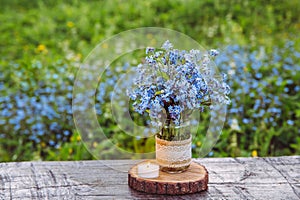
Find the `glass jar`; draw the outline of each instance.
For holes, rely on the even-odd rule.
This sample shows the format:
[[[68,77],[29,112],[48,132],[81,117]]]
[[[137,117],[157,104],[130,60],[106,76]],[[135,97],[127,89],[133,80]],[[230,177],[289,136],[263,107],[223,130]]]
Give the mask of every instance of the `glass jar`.
[[[159,165],[161,170],[170,173],[180,173],[186,171],[190,165],[192,160],[192,148],[191,150],[192,136],[190,130],[190,122],[181,123],[181,125],[177,125],[170,123],[167,121],[164,126],[161,130],[156,136],[156,159]]]

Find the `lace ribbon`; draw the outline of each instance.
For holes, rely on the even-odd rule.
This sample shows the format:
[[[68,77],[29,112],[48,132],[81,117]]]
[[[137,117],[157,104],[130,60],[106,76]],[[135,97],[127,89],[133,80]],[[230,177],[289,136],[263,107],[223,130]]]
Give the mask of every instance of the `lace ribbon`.
[[[189,139],[180,141],[168,141],[160,139],[156,136],[156,159],[159,164],[160,165],[164,167],[181,167],[189,165],[191,162],[191,136]]]

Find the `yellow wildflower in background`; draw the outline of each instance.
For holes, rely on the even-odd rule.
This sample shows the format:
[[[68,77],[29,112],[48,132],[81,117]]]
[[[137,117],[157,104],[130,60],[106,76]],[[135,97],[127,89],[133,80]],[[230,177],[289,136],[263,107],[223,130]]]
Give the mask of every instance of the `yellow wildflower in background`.
[[[82,57],[82,54],[78,53],[76,56],[76,57],[79,61]]]
[[[68,149],[69,154],[72,154],[73,153],[73,149],[71,148]]]
[[[47,54],[48,52],[48,51],[45,45],[43,44],[39,44],[36,49],[37,54],[38,53],[42,53]]]
[[[102,48],[107,49],[108,48],[108,44],[107,43],[103,43],[105,44],[102,44]]]
[[[200,142],[202,141],[197,141],[196,145],[199,147],[200,147],[202,143]]]
[[[258,153],[257,150],[253,150],[252,153],[252,157],[258,157]]]
[[[92,145],[93,145],[94,149],[95,148],[99,145],[98,144],[95,140]]]
[[[42,148],[45,148],[46,147],[46,143],[45,142],[41,142],[41,144],[40,144]]]
[[[147,39],[152,39],[153,37],[153,35],[152,34],[148,34],[146,35]]]
[[[42,44],[40,44],[39,46],[38,44],[37,50],[40,51],[44,51],[46,48],[46,46]]]
[[[67,24],[68,29],[69,28],[73,28],[75,25],[72,21],[68,21]]]

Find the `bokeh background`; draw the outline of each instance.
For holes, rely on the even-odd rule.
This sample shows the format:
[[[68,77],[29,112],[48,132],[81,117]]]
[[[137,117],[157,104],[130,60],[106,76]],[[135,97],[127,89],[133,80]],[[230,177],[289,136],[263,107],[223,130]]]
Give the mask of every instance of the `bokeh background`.
[[[228,116],[221,136],[216,146],[207,156],[211,157],[242,156],[275,156],[300,154],[300,14],[300,1],[296,0],[283,1],[235,0],[230,1],[220,0],[168,0],[128,1],[118,0],[96,1],[77,0],[35,1],[1,0],[0,27],[0,161],[45,160],[70,160],[93,159],[92,155],[86,150],[74,125],[72,113],[72,97],[73,83],[80,65],[91,50],[101,41],[119,32],[134,28],[153,26],[169,28],[187,34],[208,49],[212,48],[220,50],[220,54],[215,61],[221,72],[228,73],[228,82],[232,88],[231,98],[233,103],[228,107]],[[111,71],[107,71],[104,83],[98,89],[95,97],[97,114],[107,137],[121,148],[141,153],[153,150],[154,144],[153,138],[143,139],[139,137],[130,137],[119,129],[112,119],[109,102],[109,92],[118,78],[118,74],[141,61],[123,59],[112,64]],[[114,153],[109,142],[99,141],[92,145],[109,158]],[[193,141],[193,153],[195,157],[202,145],[203,135],[199,134]],[[205,132],[205,123],[198,128],[198,132]],[[144,40],[151,40],[151,35],[146,35]],[[207,120],[208,115],[203,114],[203,121]]]

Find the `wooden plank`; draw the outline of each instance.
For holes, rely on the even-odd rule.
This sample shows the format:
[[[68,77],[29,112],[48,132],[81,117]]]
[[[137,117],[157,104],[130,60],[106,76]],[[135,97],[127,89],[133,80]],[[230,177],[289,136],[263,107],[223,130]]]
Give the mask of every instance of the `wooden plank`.
[[[0,163],[0,199],[158,199],[231,199],[300,199],[300,156],[287,156],[289,157],[253,158],[207,158],[194,160],[206,167],[209,173],[209,179],[208,190],[201,193],[188,195],[170,196],[153,195],[135,191],[128,187],[127,173],[129,169],[140,160],[77,161],[79,162],[31,162],[9,163]]]

